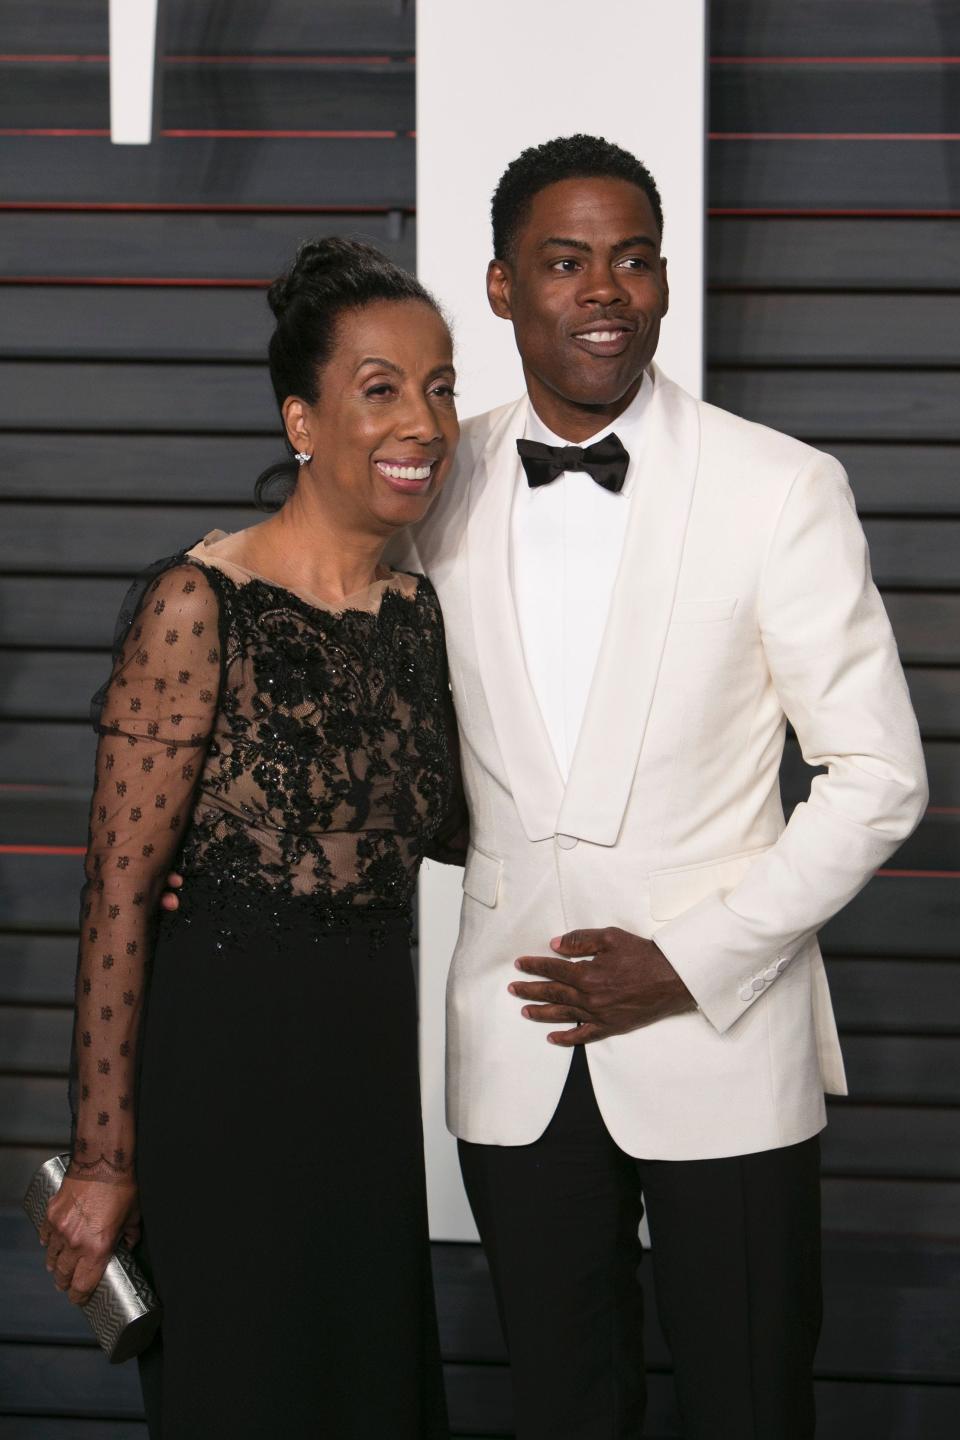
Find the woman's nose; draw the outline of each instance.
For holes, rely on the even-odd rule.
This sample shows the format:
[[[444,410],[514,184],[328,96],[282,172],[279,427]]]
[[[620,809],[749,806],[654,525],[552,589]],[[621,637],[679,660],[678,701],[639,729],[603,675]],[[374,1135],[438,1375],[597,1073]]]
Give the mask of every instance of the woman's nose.
[[[424,396],[419,400],[411,401],[398,432],[400,438],[416,439],[423,444],[439,438],[440,432],[436,416]]]

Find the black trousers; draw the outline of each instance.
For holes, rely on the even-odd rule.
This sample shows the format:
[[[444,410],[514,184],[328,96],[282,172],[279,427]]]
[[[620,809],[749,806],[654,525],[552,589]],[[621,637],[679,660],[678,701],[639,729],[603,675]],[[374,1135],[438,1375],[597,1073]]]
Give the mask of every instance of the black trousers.
[[[466,1188],[491,1269],[512,1370],[517,1440],[633,1440],[642,1435],[645,1394],[638,1227],[645,1202],[652,1241],[652,1260],[658,1312],[672,1355],[684,1440],[808,1440],[814,1433],[812,1363],[821,1321],[819,1151],[817,1138],[777,1150],[715,1160],[674,1162],[634,1159],[618,1148],[605,1128],[595,1100],[584,1050],[577,1048],[558,1108],[546,1132],[533,1144],[516,1148],[459,1143]]]

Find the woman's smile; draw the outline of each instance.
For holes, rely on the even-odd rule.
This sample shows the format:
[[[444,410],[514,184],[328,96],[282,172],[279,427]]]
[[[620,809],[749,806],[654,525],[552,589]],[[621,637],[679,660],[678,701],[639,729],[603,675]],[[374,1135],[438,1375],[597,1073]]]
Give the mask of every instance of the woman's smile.
[[[426,459],[420,456],[374,460],[374,468],[392,489],[401,493],[419,495],[426,493],[430,488],[434,470],[439,461],[439,456]]]

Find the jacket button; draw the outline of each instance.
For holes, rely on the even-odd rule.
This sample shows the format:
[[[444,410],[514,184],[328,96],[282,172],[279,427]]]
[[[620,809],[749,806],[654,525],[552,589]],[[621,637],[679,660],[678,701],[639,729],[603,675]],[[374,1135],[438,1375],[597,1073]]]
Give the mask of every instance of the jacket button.
[[[778,975],[782,974],[785,969],[786,969],[789,962],[786,958],[780,957],[777,962],[775,968]]]
[[[754,992],[751,985],[745,985],[738,990],[738,995],[742,1002],[747,1002],[752,1000]]]
[[[576,847],[579,842],[576,836],[565,834],[560,834],[556,836],[558,847],[566,850],[570,850]]]
[[[762,976],[757,976],[752,980],[751,985],[753,991],[758,993],[764,989],[766,982]]]
[[[763,972],[763,978],[766,983],[771,983],[777,979],[780,972],[775,966],[772,966]]]

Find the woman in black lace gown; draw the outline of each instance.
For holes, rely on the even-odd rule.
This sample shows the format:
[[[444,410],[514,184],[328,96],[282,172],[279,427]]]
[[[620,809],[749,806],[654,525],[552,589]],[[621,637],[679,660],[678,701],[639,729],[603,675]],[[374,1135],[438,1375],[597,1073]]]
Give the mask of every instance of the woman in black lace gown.
[[[289,440],[303,468],[279,513],[245,532],[211,535],[141,577],[121,618],[112,675],[97,700],[98,749],[78,965],[73,1157],[69,1175],[48,1213],[49,1265],[74,1300],[89,1295],[119,1234],[135,1235],[142,1210],[144,1254],[165,1310],[159,1338],[141,1364],[153,1440],[329,1436],[333,1440],[418,1440],[447,1434],[427,1238],[409,919],[418,866],[425,853],[455,859],[462,811],[440,613],[430,582],[383,568],[379,558],[390,535],[422,515],[445,479],[457,440],[450,337],[436,306],[415,280],[366,247],[338,240],[309,243],[269,295],[277,320],[270,369]],[[164,878],[174,866],[185,876],[180,913],[156,920]]]

